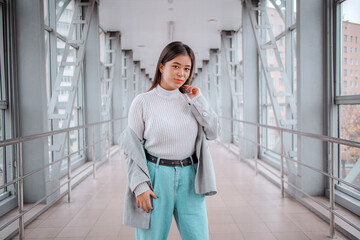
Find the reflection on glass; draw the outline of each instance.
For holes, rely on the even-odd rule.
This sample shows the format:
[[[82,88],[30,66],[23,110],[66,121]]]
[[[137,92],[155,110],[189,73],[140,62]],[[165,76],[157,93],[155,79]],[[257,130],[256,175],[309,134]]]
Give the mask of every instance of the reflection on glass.
[[[51,94],[51,86],[50,69],[50,52],[49,35],[50,33],[45,30],[44,32],[45,42],[45,61],[46,67],[45,65],[46,77],[46,88],[47,102],[50,102]]]
[[[348,0],[342,3],[341,29],[341,50],[342,50],[340,63],[341,67],[340,95],[360,95],[360,67],[359,63],[360,57],[360,15],[358,14],[360,11],[360,2],[357,0]]]
[[[70,132],[70,153],[75,152],[79,150],[79,130],[74,131]],[[69,128],[74,127],[79,125],[79,120],[78,111],[80,111],[76,108],[74,108],[72,112],[70,124]],[[79,105],[78,104],[78,97],[76,97],[75,100],[75,106]],[[75,156],[77,155],[73,155],[73,157]]]
[[[48,0],[43,0],[44,16],[44,24],[49,26],[49,21],[48,6]]]
[[[74,5],[74,1],[64,0],[58,0],[56,6],[56,15],[57,23],[56,28],[57,26],[57,32],[64,36],[68,36],[73,15]]]
[[[5,182],[5,171],[4,167],[6,166],[5,161],[4,148],[2,147],[0,147],[0,185],[3,185]],[[0,115],[0,141],[3,141],[4,139],[3,134],[3,114],[4,114],[3,110],[1,110]],[[3,189],[0,189],[0,194],[5,192],[5,188],[1,188]]]
[[[106,45],[105,42],[106,44],[105,40],[106,41],[105,37],[105,33],[100,29],[99,37],[100,45],[100,62],[104,63],[105,61],[105,49]]]
[[[360,149],[358,148],[345,146],[341,145],[340,150],[340,157],[341,161],[340,164],[340,174],[341,178],[355,185],[360,186]],[[341,124],[340,129],[340,137],[344,139],[360,142],[360,105],[342,105],[340,108],[340,120]]]

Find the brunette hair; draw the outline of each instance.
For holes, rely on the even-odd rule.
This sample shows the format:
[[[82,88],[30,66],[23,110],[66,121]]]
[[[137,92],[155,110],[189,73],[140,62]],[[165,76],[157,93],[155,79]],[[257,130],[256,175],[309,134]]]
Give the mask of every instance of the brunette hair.
[[[166,62],[170,61],[179,55],[188,55],[191,59],[191,68],[189,77],[185,82],[183,85],[191,85],[193,77],[193,75],[195,67],[195,56],[191,48],[185,44],[179,41],[175,41],[170,43],[165,47],[161,53],[157,64],[156,69],[155,75],[153,80],[152,85],[148,91],[149,91],[155,88],[160,84],[161,80],[160,64],[165,65]],[[182,85],[178,90],[184,94],[185,90]]]

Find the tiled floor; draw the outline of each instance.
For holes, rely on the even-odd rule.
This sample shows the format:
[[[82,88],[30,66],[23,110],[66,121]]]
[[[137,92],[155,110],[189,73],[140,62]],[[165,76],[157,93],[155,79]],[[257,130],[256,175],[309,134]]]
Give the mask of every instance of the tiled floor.
[[[215,166],[218,188],[218,194],[207,198],[207,205],[211,240],[233,240],[237,239],[264,240],[276,239],[281,240],[323,239],[327,240],[329,231],[328,224],[323,221],[291,198],[282,199],[278,188],[273,185],[260,175],[256,176],[250,167],[236,159],[234,155],[229,152],[216,142],[211,142],[210,146]],[[125,173],[126,169],[122,154],[116,154],[109,163],[104,164],[97,173],[97,179],[90,177],[73,190],[73,200],[70,204],[65,202],[65,198],[42,215],[25,229],[26,239],[42,239],[91,240],[134,239],[134,230],[122,225],[123,200],[126,178]],[[174,240],[181,239],[173,221],[168,239]],[[346,239],[338,233],[338,239]]]

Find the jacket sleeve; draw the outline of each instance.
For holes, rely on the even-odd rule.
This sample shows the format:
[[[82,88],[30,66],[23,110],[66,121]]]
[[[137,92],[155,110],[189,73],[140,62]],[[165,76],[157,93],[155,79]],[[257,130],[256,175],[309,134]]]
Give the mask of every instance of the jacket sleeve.
[[[190,108],[195,117],[197,121],[203,128],[207,140],[212,140],[216,139],[219,134],[220,130],[219,122],[218,121],[218,117],[214,110],[211,107],[203,95],[200,92],[200,94],[192,99],[188,100],[188,104],[190,105]]]
[[[146,183],[150,186],[150,180],[146,173],[127,155],[126,157],[127,169],[128,167],[127,176],[128,184],[131,191],[132,192],[134,192],[135,189],[139,184]]]

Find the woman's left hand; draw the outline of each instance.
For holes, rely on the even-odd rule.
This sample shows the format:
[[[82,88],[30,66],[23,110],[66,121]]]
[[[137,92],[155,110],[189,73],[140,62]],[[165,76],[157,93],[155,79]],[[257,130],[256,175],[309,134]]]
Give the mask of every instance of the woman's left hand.
[[[191,99],[200,94],[200,89],[194,86],[188,85],[184,85],[185,87],[185,92],[189,97]]]

